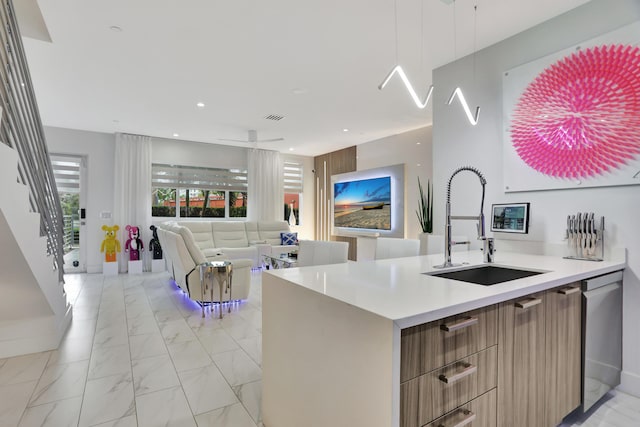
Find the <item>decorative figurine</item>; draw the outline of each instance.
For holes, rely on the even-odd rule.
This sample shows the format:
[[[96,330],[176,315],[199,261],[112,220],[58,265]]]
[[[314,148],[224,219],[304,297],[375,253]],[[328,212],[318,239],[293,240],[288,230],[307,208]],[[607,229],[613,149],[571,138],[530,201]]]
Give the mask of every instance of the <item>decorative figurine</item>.
[[[157,231],[157,227],[151,224],[150,229],[151,231],[152,229],[153,237],[150,241],[149,246],[149,250],[152,251],[153,255],[153,259],[162,259],[163,255],[162,248],[158,238]]]
[[[105,262],[116,262],[116,253],[121,250],[120,242],[116,239],[116,233],[119,229],[118,225],[111,226],[103,225],[101,229],[105,231],[105,238],[102,243],[100,251],[105,253]]]
[[[143,243],[139,236],[139,228],[135,226],[127,225],[126,228],[129,237],[125,244],[125,253],[129,252],[129,261],[136,261],[140,260],[140,254],[143,250]]]

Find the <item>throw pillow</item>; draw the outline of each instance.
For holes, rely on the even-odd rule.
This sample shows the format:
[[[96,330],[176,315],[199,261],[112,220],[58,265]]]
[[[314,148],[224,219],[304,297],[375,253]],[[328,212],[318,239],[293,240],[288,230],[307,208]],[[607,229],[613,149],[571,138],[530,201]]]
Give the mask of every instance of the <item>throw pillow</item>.
[[[297,232],[282,232],[280,233],[281,241],[281,245],[293,245],[297,244]]]

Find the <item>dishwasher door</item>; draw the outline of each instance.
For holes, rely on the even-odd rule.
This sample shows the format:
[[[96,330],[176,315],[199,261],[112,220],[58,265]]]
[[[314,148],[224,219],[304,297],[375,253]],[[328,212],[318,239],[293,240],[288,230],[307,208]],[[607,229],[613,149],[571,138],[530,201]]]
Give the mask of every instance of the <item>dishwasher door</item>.
[[[582,383],[583,399],[583,412],[587,411],[603,396],[611,389],[619,385],[622,365],[622,270],[582,282],[583,298],[583,356],[582,361],[583,379]]]

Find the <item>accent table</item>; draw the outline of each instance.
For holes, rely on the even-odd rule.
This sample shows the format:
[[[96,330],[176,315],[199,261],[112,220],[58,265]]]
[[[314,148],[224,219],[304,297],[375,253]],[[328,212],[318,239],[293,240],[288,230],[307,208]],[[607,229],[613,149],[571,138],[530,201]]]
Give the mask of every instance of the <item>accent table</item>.
[[[230,314],[231,308],[232,280],[233,266],[230,261],[211,261],[200,264],[201,290],[203,301],[204,299],[205,293],[210,287],[211,297],[211,305],[213,305],[213,278],[215,278],[219,284],[220,294],[220,319],[223,318],[222,310],[223,296],[223,286],[226,282],[224,289],[224,293],[229,292],[229,302],[228,311]],[[205,317],[204,301],[202,302],[202,317]]]
[[[297,259],[291,258],[281,258],[275,257],[268,255],[262,255],[263,262],[267,269],[277,269],[295,267],[297,266]]]

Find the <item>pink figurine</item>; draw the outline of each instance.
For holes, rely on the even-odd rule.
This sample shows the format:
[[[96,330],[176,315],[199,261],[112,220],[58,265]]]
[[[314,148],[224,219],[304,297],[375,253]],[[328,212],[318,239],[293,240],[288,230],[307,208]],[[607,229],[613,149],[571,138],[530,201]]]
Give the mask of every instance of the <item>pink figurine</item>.
[[[140,259],[140,254],[143,250],[143,243],[139,236],[139,228],[135,226],[127,225],[126,229],[128,232],[128,238],[125,244],[125,253],[129,252],[129,257],[130,261],[136,261]]]

